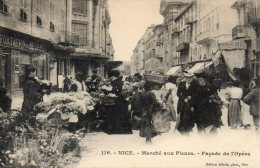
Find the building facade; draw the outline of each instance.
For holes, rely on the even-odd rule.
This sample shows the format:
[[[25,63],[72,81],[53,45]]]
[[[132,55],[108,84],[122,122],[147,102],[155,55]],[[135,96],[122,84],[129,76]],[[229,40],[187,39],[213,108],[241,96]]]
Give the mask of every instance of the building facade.
[[[33,66],[37,67],[37,76],[41,79],[49,79],[54,85],[58,85],[58,75],[70,75],[74,77],[76,73],[84,73],[90,76],[92,68],[97,68],[100,74],[104,75],[104,65],[106,61],[113,59],[114,50],[109,32],[110,19],[106,0],[14,0],[0,0],[0,78],[0,85],[7,88],[14,94],[22,90],[25,69],[29,66]]]
[[[237,16],[238,20],[237,24],[232,30],[233,40],[229,43],[233,43],[236,41],[240,40],[245,42],[246,44],[244,50],[237,51],[241,55],[243,56],[246,61],[246,67],[249,67],[252,71],[252,75],[255,77],[260,75],[260,67],[259,69],[260,63],[260,2],[257,0],[238,0],[233,3],[232,8],[237,11]]]
[[[75,62],[75,73],[83,73],[90,77],[92,69],[98,69],[98,73],[101,75],[104,75],[104,68],[105,62],[112,59],[114,53],[112,45],[112,40],[109,33],[109,26],[111,21],[109,16],[107,0],[72,0],[72,32],[76,34],[80,34],[82,36],[79,40],[79,44],[77,48],[75,53],[71,54],[74,62]]]
[[[237,25],[237,19],[236,12],[230,8],[235,0],[222,0],[218,1],[210,0],[161,0],[160,9],[160,13],[164,18],[162,25],[162,32],[154,34],[154,39],[158,40],[158,45],[162,48],[161,50],[155,49],[154,55],[161,55],[165,74],[172,67],[181,65],[182,68],[186,68],[186,66],[192,66],[199,62],[205,62],[210,60],[214,57],[216,52],[222,48],[219,47],[225,46],[225,42],[232,41],[232,29]],[[245,64],[246,60],[239,60],[237,64],[231,65],[234,67],[237,65]],[[150,64],[149,60],[144,65]],[[225,19],[227,15],[229,18]],[[224,52],[228,52],[226,49]]]
[[[175,26],[176,28],[175,20],[178,15],[179,15],[180,11],[181,10],[188,5],[192,1],[188,0],[182,0],[184,1],[176,0],[162,0],[160,6],[160,13],[164,18],[164,23],[163,21],[164,28],[163,35],[164,33],[163,47],[164,45],[163,59],[163,63],[164,71],[167,72],[169,68],[175,65],[179,64],[178,56],[179,54],[176,50],[176,44],[173,38],[173,36],[175,33]]]
[[[66,4],[64,0],[50,1],[52,0],[33,0],[35,1],[27,0],[1,0],[0,15],[0,47],[1,71],[0,69],[1,77],[1,86],[6,87],[14,93],[22,89],[25,70],[27,67],[32,65],[37,67],[37,76],[41,79],[50,79],[50,73],[51,69],[50,60],[54,60],[53,49],[53,43],[59,43],[63,35],[59,32],[64,31],[66,24],[66,17],[65,13],[66,9]]]
[[[148,40],[149,40],[153,33],[154,25],[152,25],[146,29],[146,31],[142,37],[139,41],[133,52],[133,55],[131,57],[131,75],[134,75],[136,73],[144,74],[145,72],[146,67],[145,66],[146,58],[149,58],[145,56],[148,52],[147,51],[147,45],[146,45]]]

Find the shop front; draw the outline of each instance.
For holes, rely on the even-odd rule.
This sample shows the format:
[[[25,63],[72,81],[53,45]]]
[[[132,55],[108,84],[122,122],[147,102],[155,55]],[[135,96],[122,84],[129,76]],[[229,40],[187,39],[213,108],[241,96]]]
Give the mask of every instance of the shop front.
[[[0,85],[7,88],[11,95],[15,95],[17,93],[21,93],[25,77],[25,71],[29,66],[33,66],[37,68],[37,77],[40,79],[49,79],[48,64],[49,55],[47,51],[48,51],[48,44],[46,41],[42,41],[31,36],[9,30],[3,31],[1,28],[0,35]]]
[[[105,65],[108,64],[108,58],[107,56],[103,56],[101,53],[92,51],[84,50],[80,49],[78,52],[77,48],[75,53],[71,53],[70,56],[71,62],[73,63],[74,67],[74,74],[81,74],[86,78],[92,75],[92,72],[94,69],[97,70],[97,74],[100,76],[104,77],[106,74],[105,69]]]

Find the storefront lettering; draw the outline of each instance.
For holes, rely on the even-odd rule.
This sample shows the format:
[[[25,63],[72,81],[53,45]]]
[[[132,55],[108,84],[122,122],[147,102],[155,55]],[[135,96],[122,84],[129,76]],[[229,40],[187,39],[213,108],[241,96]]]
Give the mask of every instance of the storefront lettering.
[[[11,37],[4,35],[0,34],[0,45],[5,46],[7,46],[17,48],[24,50],[24,49],[27,50],[38,51],[42,51],[40,52],[44,51],[40,44],[35,42],[22,40],[23,39],[19,39],[12,37]]]

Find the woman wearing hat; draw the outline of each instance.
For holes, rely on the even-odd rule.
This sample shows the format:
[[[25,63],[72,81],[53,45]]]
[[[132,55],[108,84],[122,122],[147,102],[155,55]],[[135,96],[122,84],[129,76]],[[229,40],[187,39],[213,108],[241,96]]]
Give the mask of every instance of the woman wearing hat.
[[[179,84],[177,92],[177,96],[179,97],[178,104],[178,110],[177,112],[180,116],[180,120],[177,126],[178,131],[182,134],[189,134],[189,132],[191,132],[194,126],[193,116],[194,110],[194,101],[195,83],[193,80],[194,74],[189,73],[185,73],[184,75],[185,77],[185,81]]]
[[[130,122],[130,112],[128,112],[128,103],[124,96],[123,96],[121,92],[122,92],[123,83],[122,78],[119,71],[114,71],[112,74],[111,78],[111,82],[112,90],[110,94],[115,99],[114,103],[108,106],[106,106],[104,110],[105,110],[107,114],[105,119],[106,121],[104,125],[104,131],[109,134],[132,134],[132,130]]]
[[[27,69],[27,73],[24,86],[23,88],[24,98],[22,106],[22,111],[28,113],[26,114],[32,113],[30,114],[34,115],[36,114],[32,114],[34,106],[38,103],[42,101],[42,92],[40,84],[35,77],[36,77],[36,68],[32,67],[31,67]]]

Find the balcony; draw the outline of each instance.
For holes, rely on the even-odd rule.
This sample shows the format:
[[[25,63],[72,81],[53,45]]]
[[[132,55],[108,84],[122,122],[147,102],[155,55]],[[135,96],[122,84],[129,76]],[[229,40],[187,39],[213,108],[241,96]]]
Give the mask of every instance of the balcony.
[[[177,53],[178,52],[181,52],[185,50],[189,50],[189,44],[191,43],[187,42],[181,42],[176,48]]]
[[[197,37],[197,42],[200,44],[205,44],[210,43],[213,39],[214,41],[214,37],[212,32],[210,31],[205,31],[207,32],[200,33]]]
[[[197,22],[197,20],[193,18],[187,17],[189,18],[185,18],[185,25],[191,25],[196,22]]]
[[[87,20],[87,15],[79,13],[73,13],[72,18],[72,20],[82,22],[86,22]]]
[[[163,52],[159,52],[155,54],[156,58],[159,59],[163,59]]]
[[[61,35],[60,44],[65,45],[78,45],[79,43],[79,35],[78,35],[74,33],[72,33],[68,31],[66,31],[62,32],[63,36],[62,37]]]
[[[181,30],[179,28],[175,27],[173,29],[173,33],[177,34],[181,33]]]
[[[238,25],[232,29],[232,35],[233,39],[243,38],[247,37],[247,27],[243,25]]]

